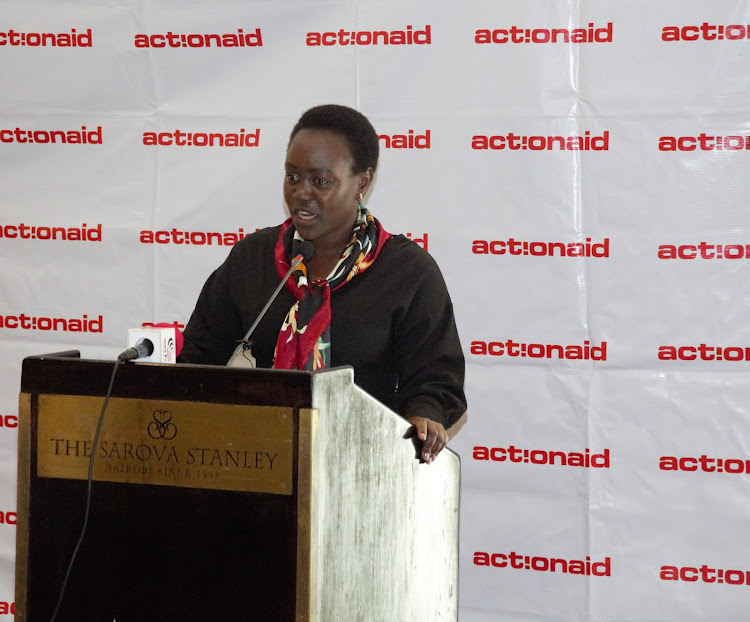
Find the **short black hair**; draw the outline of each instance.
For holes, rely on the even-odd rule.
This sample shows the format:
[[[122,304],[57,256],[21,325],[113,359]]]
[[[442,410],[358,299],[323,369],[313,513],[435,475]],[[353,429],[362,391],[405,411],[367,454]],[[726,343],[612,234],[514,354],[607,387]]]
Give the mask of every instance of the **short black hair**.
[[[315,129],[328,130],[343,136],[347,142],[353,158],[352,173],[356,174],[364,172],[369,168],[376,170],[379,154],[379,147],[378,136],[374,128],[366,116],[354,109],[346,106],[334,104],[315,106],[304,112],[292,130],[289,143],[301,129]]]

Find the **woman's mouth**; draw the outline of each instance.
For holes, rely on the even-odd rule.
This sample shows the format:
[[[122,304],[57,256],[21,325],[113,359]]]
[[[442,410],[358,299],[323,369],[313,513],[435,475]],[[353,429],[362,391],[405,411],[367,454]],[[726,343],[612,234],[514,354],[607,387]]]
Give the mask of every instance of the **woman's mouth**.
[[[306,210],[295,210],[295,214],[300,220],[307,221],[311,221],[318,217],[313,213]]]

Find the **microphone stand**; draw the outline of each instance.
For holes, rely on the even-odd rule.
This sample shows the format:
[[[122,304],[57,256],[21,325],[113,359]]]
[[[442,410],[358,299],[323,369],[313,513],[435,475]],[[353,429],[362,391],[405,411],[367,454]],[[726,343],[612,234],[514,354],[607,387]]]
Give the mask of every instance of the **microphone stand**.
[[[239,342],[227,364],[227,367],[232,367],[235,361],[238,357],[243,356],[245,352],[251,349],[252,345],[250,337],[272,303],[292,273],[304,259],[303,255],[299,253],[294,259],[288,271],[275,290],[243,338]],[[253,367],[255,366],[253,361]]]

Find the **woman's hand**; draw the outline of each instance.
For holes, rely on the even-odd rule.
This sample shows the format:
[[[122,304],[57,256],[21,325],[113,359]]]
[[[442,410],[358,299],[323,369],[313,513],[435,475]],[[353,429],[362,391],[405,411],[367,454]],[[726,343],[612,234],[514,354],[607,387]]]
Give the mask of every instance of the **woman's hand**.
[[[416,416],[409,418],[409,422],[415,427],[417,437],[422,441],[421,457],[424,462],[428,464],[432,463],[445,446],[447,439],[447,434],[445,429],[442,424],[427,418]]]

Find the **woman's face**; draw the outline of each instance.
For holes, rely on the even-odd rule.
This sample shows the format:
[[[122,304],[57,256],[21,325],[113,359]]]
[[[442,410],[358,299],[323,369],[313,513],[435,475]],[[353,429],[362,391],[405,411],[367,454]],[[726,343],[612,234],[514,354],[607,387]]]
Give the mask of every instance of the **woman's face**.
[[[304,239],[313,242],[317,250],[325,248],[340,252],[349,241],[357,215],[358,193],[364,193],[374,175],[371,169],[361,174],[352,174],[353,159],[344,137],[331,131],[314,129],[303,129],[296,134],[288,148],[285,167],[284,197],[296,229]]]

